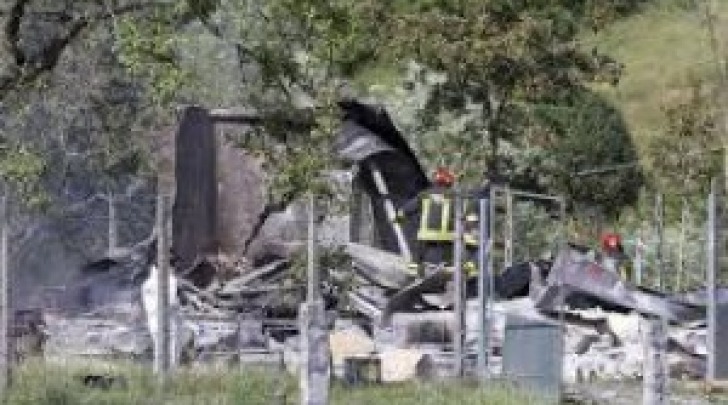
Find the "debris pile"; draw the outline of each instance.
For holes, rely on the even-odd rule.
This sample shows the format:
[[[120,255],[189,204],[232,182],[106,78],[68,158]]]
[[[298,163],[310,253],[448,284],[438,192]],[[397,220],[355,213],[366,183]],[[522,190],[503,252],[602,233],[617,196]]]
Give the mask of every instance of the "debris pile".
[[[26,333],[30,323],[18,319],[18,334],[22,333],[22,340],[41,340],[45,357],[84,356],[150,358],[153,345],[149,325],[154,323],[156,307],[155,287],[146,284],[156,280],[152,258],[156,255],[151,244],[140,247],[145,253],[128,251],[127,255],[103,259],[103,269],[93,270],[93,274],[84,274],[78,286],[57,291],[48,300],[56,305],[46,305],[35,328],[40,331],[34,334]],[[251,346],[254,339],[260,347],[262,338],[241,339],[241,325],[257,322],[262,337],[262,319],[295,318],[298,304],[303,298],[303,286],[297,282],[289,260],[277,259],[255,268],[243,261],[234,261],[222,255],[199,261],[190,271],[172,277],[170,295],[174,304],[170,309],[173,322],[182,323],[174,327],[180,337],[179,350],[187,349],[187,358],[206,358],[206,353],[236,350],[240,343]],[[247,336],[252,336],[255,329],[242,325]],[[112,289],[114,294],[105,294]]]
[[[284,259],[274,260],[260,267],[254,268],[227,260],[203,260],[187,274],[195,275],[208,273],[210,277],[205,277],[206,282],[195,282],[194,278],[187,277],[181,278],[179,294],[183,307],[187,307],[190,313],[214,315],[222,317],[240,313],[259,313],[264,316],[287,313],[295,313],[297,303],[301,301],[301,296],[304,286],[291,277],[289,261]]]
[[[453,371],[454,301],[453,273],[448,267],[423,264],[413,273],[402,247],[415,246],[416,221],[401,225],[392,220],[391,209],[402,206],[428,188],[429,182],[411,149],[383,110],[352,101],[341,104],[346,116],[335,150],[341,159],[358,166],[353,183],[368,200],[369,219],[351,210],[347,237],[372,243],[343,243],[347,264],[324,264],[323,293],[330,320],[330,345],[335,375],[356,380],[364,374],[355,369],[378,364],[375,380],[394,381],[450,375]],[[510,316],[545,323],[564,322],[563,379],[568,382],[641,377],[645,360],[643,318],[660,317],[670,322],[668,356],[672,374],[696,378],[705,374],[706,340],[704,293],[671,296],[630,285],[613,272],[605,269],[578,249],[565,248],[552,260],[517,263],[494,277],[488,352],[492,371],[499,372],[504,359],[504,338]],[[172,292],[179,300],[178,314],[182,330],[191,332],[191,342],[185,342],[189,360],[209,359],[222,352],[241,362],[265,353],[281,353],[288,369],[295,372],[300,354],[295,321],[306,291],[295,253],[301,246],[300,238],[276,238],[275,248],[251,257],[254,262],[208,252],[214,244],[216,184],[214,169],[207,172],[205,194],[188,184],[191,200],[202,213],[187,223],[187,242],[174,245],[185,254],[172,259],[177,288]],[[149,304],[144,315],[140,286],[149,276],[157,255],[152,245],[143,245],[127,254],[90,267],[79,289],[65,291],[64,299],[83,304],[71,316],[46,315],[46,353],[78,350],[96,355],[126,353],[136,356],[152,354],[148,324],[153,324]],[[466,369],[472,370],[478,343],[477,322],[479,315],[476,278],[466,280],[465,333]],[[275,234],[304,229],[293,214],[279,221],[261,214],[255,236],[270,226]],[[342,226],[332,233],[339,242]],[[191,140],[198,135],[189,127]],[[371,235],[360,237],[369,227]],[[728,294],[719,296],[722,301],[728,300]],[[337,242],[324,244],[331,249]],[[96,314],[96,318],[78,315]]]
[[[663,316],[671,321],[668,358],[673,376],[698,378],[705,374],[706,330],[700,299],[685,300],[634,288],[570,250],[559,255],[552,266],[536,263],[515,265],[494,280],[496,296],[492,308],[490,350],[492,371],[498,372],[502,361],[504,331],[507,317],[515,316],[548,322],[565,320],[563,377],[566,382],[639,378],[644,364],[644,339],[641,320],[646,316]],[[351,242],[343,251],[351,260],[351,266],[331,270],[330,281],[338,286],[326,292],[333,324],[330,338],[334,373],[344,379],[348,362],[376,360],[382,382],[447,375],[451,372],[454,322],[451,271],[440,268],[426,268],[423,276],[408,274],[406,263],[400,256]],[[193,361],[209,361],[218,353],[229,352],[229,361],[245,361],[243,352],[256,353],[282,351],[289,370],[295,370],[297,362],[297,339],[295,330],[297,306],[304,298],[304,286],[297,281],[290,260],[278,259],[254,268],[246,262],[216,257],[201,262],[177,279],[180,317],[186,334],[191,335],[184,357]],[[101,318],[92,310],[83,317],[49,313],[44,316],[45,354],[50,357],[61,355],[150,357],[152,342],[145,319],[137,304],[105,302]],[[478,301],[470,288],[466,311],[465,345],[470,365],[477,350]],[[563,283],[567,308],[556,306],[558,283]],[[128,263],[119,261],[120,274],[128,274]],[[104,282],[114,274],[114,266],[108,266]],[[288,323],[288,329],[277,328],[276,319]],[[85,295],[94,295],[92,283],[87,283]],[[139,284],[130,282],[126,284],[139,291]]]
[[[564,381],[571,382],[638,378],[642,376],[645,340],[642,320],[646,317],[662,317],[670,321],[668,356],[671,373],[674,377],[701,378],[705,372],[706,346],[705,307],[696,303],[633,287],[571,248],[559,254],[552,267],[537,263],[515,266],[495,279],[496,295],[492,309],[490,353],[493,371],[499,372],[506,319],[511,316],[546,322],[565,321],[563,372]],[[346,251],[352,258],[353,282],[347,294],[351,311],[366,318],[371,327],[370,342],[356,346],[362,349],[352,353],[336,344],[331,348],[338,365],[342,356],[373,356],[379,359],[383,370],[393,350],[414,350],[436,365],[439,359],[451,355],[454,320],[451,275],[449,271],[433,271],[421,278],[407,275],[406,264],[399,256],[356,244],[349,244]],[[468,357],[472,359],[477,350],[477,335],[478,303],[472,292],[466,306],[466,322],[465,339]],[[566,297],[566,308],[556,306],[560,285]],[[347,331],[344,335],[359,342],[363,333]],[[341,331],[333,331],[332,341],[339,342]],[[433,371],[429,374],[447,374],[447,370]]]

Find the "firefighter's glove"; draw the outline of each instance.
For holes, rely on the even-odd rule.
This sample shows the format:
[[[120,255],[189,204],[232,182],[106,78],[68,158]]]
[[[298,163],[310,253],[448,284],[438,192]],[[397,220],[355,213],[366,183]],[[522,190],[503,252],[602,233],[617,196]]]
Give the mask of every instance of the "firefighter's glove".
[[[415,262],[409,262],[407,266],[407,274],[415,277],[420,276],[420,272],[421,268],[420,264]]]
[[[472,277],[477,275],[478,273],[478,269],[474,261],[468,261],[463,264],[463,270],[464,274],[468,277]]]

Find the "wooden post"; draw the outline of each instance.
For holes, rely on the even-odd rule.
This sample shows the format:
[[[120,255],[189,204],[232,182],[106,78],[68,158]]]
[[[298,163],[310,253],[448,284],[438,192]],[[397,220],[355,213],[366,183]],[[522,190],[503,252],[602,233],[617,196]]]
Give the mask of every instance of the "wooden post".
[[[307,286],[307,301],[301,305],[299,311],[300,333],[300,392],[300,405],[328,405],[328,394],[330,382],[330,372],[328,332],[326,326],[326,314],[324,304],[319,289],[319,270],[317,265],[315,244],[316,240],[315,220],[316,214],[316,201],[314,195],[309,195],[308,235],[307,248],[308,253],[307,268],[308,281]]]
[[[0,398],[5,398],[11,380],[13,357],[13,347],[12,328],[13,322],[12,309],[10,276],[8,266],[8,229],[7,206],[7,195],[3,195],[0,199],[0,307]]]
[[[457,377],[464,377],[464,331],[465,327],[464,322],[465,303],[463,265],[463,245],[464,227],[463,200],[460,193],[457,190],[454,196],[455,216],[455,234],[453,259],[454,263],[453,279],[454,287],[454,316],[455,314],[453,337],[454,353],[455,357],[454,366],[454,372]]]
[[[154,358],[154,369],[161,383],[165,383],[170,364],[170,327],[169,304],[170,300],[169,293],[169,246],[168,237],[170,213],[169,196],[157,195],[156,219],[157,241],[157,313],[156,326],[158,337],[155,343]]]

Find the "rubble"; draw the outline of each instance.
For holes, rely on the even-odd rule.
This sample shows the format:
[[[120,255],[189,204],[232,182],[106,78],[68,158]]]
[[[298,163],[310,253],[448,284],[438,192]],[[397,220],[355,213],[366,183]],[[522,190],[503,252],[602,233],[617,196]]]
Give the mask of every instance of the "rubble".
[[[77,317],[69,318],[46,315],[44,320],[46,333],[48,337],[44,347],[44,354],[46,358],[92,357],[90,356],[116,358],[144,358],[150,354],[152,342],[146,325],[142,323],[130,324],[122,320]]]
[[[491,354],[497,358],[502,349],[505,319],[509,314],[540,321],[564,319],[565,323],[563,378],[568,383],[597,380],[618,380],[641,378],[644,363],[643,342],[640,324],[644,315],[661,315],[671,320],[669,360],[673,374],[695,378],[705,371],[705,325],[693,322],[704,316],[704,310],[700,305],[633,287],[576,252],[561,252],[553,266],[543,263],[519,264],[496,279],[496,290],[501,298],[493,303],[491,334]],[[374,255],[371,249],[352,244],[347,248],[352,257],[355,282],[348,295],[351,308],[372,322],[374,329],[372,336],[381,354],[388,350],[428,350],[438,346],[440,351],[449,349],[453,332],[452,293],[447,287],[453,275],[445,269],[431,270],[429,276],[420,278],[389,275],[395,271],[404,274],[402,261],[385,252]],[[474,353],[477,342],[477,300],[469,300],[466,312],[466,347]],[[558,289],[562,282],[567,296],[567,309],[557,308]]]
[[[329,341],[334,375],[343,379],[344,371],[344,363],[346,358],[360,355],[365,356],[376,352],[376,345],[373,339],[361,330],[349,328],[345,330],[338,330],[332,331],[329,335]]]
[[[564,293],[567,305],[584,308],[597,307],[619,312],[627,312],[634,310],[642,314],[663,317],[672,322],[685,322],[705,318],[705,307],[681,301],[676,298],[643,289],[638,289],[628,284],[615,273],[607,270],[584,255],[573,249],[565,249],[559,253],[548,276],[545,286],[535,293],[535,301],[540,309],[553,309],[558,303],[559,294]]]
[[[408,263],[401,256],[367,246],[355,243],[349,243],[346,247],[345,252],[352,260],[352,266],[354,271],[360,276],[373,284],[385,289],[394,290],[399,290],[413,280],[412,278],[407,276],[408,269],[407,267]]]
[[[506,320],[515,316],[525,321],[549,324],[564,321],[562,379],[566,382],[641,378],[644,362],[642,320],[647,316],[658,316],[670,320],[668,358],[673,375],[701,378],[706,368],[705,293],[670,296],[630,285],[577,250],[566,248],[555,259],[516,263],[494,278],[495,296],[491,302],[488,351],[495,373],[503,363]],[[377,360],[381,381],[392,382],[448,374],[448,364],[452,364],[453,304],[452,272],[446,267],[423,266],[422,276],[409,273],[408,261],[398,253],[380,203],[365,174],[358,174],[361,187],[371,193],[374,227],[380,233],[374,247],[351,242],[342,249],[352,265],[332,269],[324,298],[335,325],[328,333],[334,375],[343,378],[347,359]],[[296,320],[305,291],[294,266],[293,252],[302,245],[289,239],[285,225],[294,222],[295,210],[290,207],[266,223],[257,231],[275,233],[275,249],[260,254],[263,245],[256,247],[255,260],[210,253],[206,255],[184,255],[184,268],[178,269],[176,284],[169,293],[180,300],[174,318],[182,334],[190,333],[190,361],[205,361],[220,353],[239,358],[245,349],[282,353],[287,371],[297,373],[301,360],[299,349],[301,338],[296,330],[275,330],[267,324],[274,319]],[[46,355],[60,354],[148,356],[153,342],[144,321],[154,324],[154,292],[145,292],[146,318],[141,315],[141,280],[154,281],[151,265],[154,255],[137,255],[133,261],[136,272],[129,272],[124,257],[92,265],[84,293],[78,292],[78,297],[86,297],[85,313],[128,314],[111,321],[78,317],[46,316]],[[379,111],[368,111],[360,105],[354,105],[348,115],[340,152],[356,164],[372,159],[399,193],[391,198],[398,203],[414,196],[429,184],[412,152]],[[471,358],[478,345],[478,301],[472,288],[467,290],[465,346]],[[208,251],[212,228],[196,236],[191,222],[175,236],[198,253]],[[104,290],[91,280],[118,280],[111,302],[104,302]],[[216,215],[193,203],[202,192],[188,189],[190,204],[212,218]],[[384,126],[385,135],[380,136],[376,124]],[[348,317],[357,318],[357,322],[339,322]],[[189,342],[183,338],[180,349]],[[411,237],[413,228],[404,233]]]
[[[429,355],[418,349],[393,349],[381,351],[378,356],[381,366],[381,376],[382,382],[402,382],[419,378],[427,378],[431,375],[432,361]]]

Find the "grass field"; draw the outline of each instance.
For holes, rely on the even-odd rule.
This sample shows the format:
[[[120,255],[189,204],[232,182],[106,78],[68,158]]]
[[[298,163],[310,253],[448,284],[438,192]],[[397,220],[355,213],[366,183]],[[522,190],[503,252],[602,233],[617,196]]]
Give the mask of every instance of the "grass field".
[[[16,372],[6,404],[11,405],[130,405],[195,404],[212,405],[243,404],[248,405],[297,404],[297,382],[293,377],[257,370],[249,370],[245,373],[229,370],[187,370],[179,372],[170,379],[163,391],[159,389],[154,376],[149,369],[135,365],[109,364],[51,366],[38,363],[23,364]],[[437,382],[413,383],[352,388],[335,383],[331,392],[331,404],[352,405],[436,405],[444,404],[473,405],[479,404],[504,405],[538,404],[547,402],[516,391],[512,388],[500,385],[483,388],[471,383]],[[107,389],[85,387],[81,377],[92,373],[123,377],[123,385]]]
[[[615,87],[606,85],[597,88],[598,92],[606,97],[622,112],[638,151],[642,155],[645,147],[651,138],[660,136],[666,125],[664,107],[675,105],[690,93],[691,82],[700,81],[707,92],[718,85],[716,57],[710,43],[710,37],[706,24],[705,1],[660,0],[640,13],[616,22],[597,34],[585,34],[583,38],[588,46],[594,46],[613,57],[624,66],[624,73],[619,84]],[[724,43],[728,29],[728,0],[713,1],[717,22],[716,27],[719,36]]]

